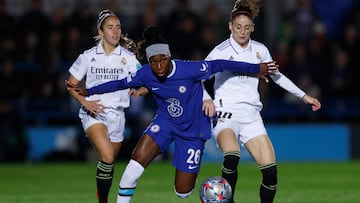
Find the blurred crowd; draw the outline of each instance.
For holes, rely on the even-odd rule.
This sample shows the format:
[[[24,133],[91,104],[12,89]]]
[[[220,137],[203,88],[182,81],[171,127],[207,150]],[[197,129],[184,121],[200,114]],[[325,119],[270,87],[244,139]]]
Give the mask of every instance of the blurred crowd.
[[[260,87],[264,106],[264,119],[277,122],[290,121],[342,121],[347,118],[352,122],[360,117],[360,92],[356,87],[357,75],[359,75],[360,59],[360,2],[353,0],[338,1],[334,0],[326,1],[318,0],[264,1],[260,14],[255,21],[256,25],[252,38],[268,46],[274,59],[280,66],[280,70],[309,94],[320,99],[323,104],[323,111],[310,116],[308,107],[297,105],[297,101],[275,85],[262,83]],[[67,70],[81,52],[95,45],[96,23],[98,11],[93,11],[86,6],[86,1],[74,8],[71,13],[66,13],[63,6],[57,6],[50,12],[44,12],[42,0],[31,0],[30,6],[20,15],[10,13],[7,5],[8,1],[0,0],[0,81],[1,85],[0,114],[1,134],[16,134],[14,143],[22,143],[18,131],[27,126],[59,124],[73,124],[78,122],[77,114],[78,106],[70,98],[64,86],[64,81],[68,76]],[[144,1],[144,10],[131,16],[125,15],[117,0],[103,1],[102,9],[110,9],[117,13],[121,20],[123,33],[136,41],[141,39],[144,28],[155,23],[163,30],[165,38],[169,41],[174,58],[185,59],[204,59],[211,49],[220,42],[229,37],[228,23],[230,10],[224,11],[219,7],[218,2],[229,4],[228,9],[232,7],[233,1],[209,1],[200,11],[192,9],[187,0],[177,0],[169,10],[159,12],[162,3],[167,1],[155,0]],[[152,106],[151,99],[143,98],[129,108],[129,123],[133,122],[137,126],[139,115],[149,119]],[[12,143],[1,135],[0,142]]]

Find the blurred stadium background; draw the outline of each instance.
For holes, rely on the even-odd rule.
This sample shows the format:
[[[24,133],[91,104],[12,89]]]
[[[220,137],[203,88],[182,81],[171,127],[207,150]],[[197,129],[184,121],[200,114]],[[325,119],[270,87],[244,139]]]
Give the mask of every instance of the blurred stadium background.
[[[227,24],[234,0],[198,0],[194,1],[176,0],[0,0],[0,86],[1,90],[0,105],[0,163],[16,162],[77,161],[91,161],[96,159],[90,149],[89,143],[84,137],[77,115],[79,105],[70,98],[64,86],[64,80],[69,77],[67,70],[79,54],[94,45],[93,37],[96,33],[96,21],[98,12],[106,7],[117,13],[122,23],[122,31],[135,40],[139,40],[145,27],[151,24],[157,24],[161,28],[171,45],[173,56],[182,59],[203,59],[214,46],[229,36]],[[262,83],[260,87],[264,109],[262,113],[280,161],[346,161],[360,159],[360,92],[357,88],[360,63],[360,2],[355,0],[263,0],[263,6],[259,17],[255,20],[256,28],[252,38],[262,42],[269,47],[274,59],[280,66],[280,70],[311,95],[319,98],[322,103],[322,109],[318,112],[312,113],[310,108],[275,85]],[[150,96],[132,101],[131,107],[127,111],[127,123],[126,140],[119,159],[127,159],[138,138],[153,115],[155,106]],[[221,161],[221,156],[215,146],[215,142],[209,141],[204,161]],[[244,153],[243,160],[250,160],[249,156]]]

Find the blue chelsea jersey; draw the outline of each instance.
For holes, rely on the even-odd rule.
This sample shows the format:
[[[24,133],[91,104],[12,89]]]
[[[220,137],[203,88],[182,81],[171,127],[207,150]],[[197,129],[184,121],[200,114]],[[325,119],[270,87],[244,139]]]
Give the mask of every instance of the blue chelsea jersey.
[[[139,87],[144,86],[151,92],[158,106],[157,115],[164,120],[169,121],[169,124],[174,126],[178,134],[187,134],[188,137],[202,137],[205,139],[211,138],[211,130],[210,119],[206,116],[202,110],[203,98],[203,89],[201,81],[205,79],[209,79],[214,73],[226,70],[241,72],[249,74],[257,74],[260,68],[258,64],[252,64],[222,60],[206,61],[190,61],[172,60],[173,69],[165,81],[159,81],[153,72],[149,64],[145,65],[135,73],[126,79],[115,81],[111,81],[89,89],[87,93],[92,94],[113,91],[120,89],[125,89],[131,87]]]
[[[202,136],[206,139],[210,137],[210,124],[209,119],[202,110],[203,99],[203,88],[200,80],[207,78],[209,73],[207,64],[197,62],[181,61],[172,61],[173,65],[173,69],[165,81],[160,82],[154,74],[149,66],[143,71],[137,74],[142,81],[146,81],[143,85],[151,91],[158,106],[157,115],[170,122],[169,124],[176,126],[180,133],[188,132],[194,136]]]

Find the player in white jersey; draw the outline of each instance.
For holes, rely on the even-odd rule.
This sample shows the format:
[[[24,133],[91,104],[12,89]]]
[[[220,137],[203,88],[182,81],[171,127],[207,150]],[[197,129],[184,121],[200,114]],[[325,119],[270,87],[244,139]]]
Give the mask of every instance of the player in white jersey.
[[[109,93],[92,95],[88,97],[84,97],[77,94],[70,90],[69,92],[82,106],[78,113],[84,130],[93,147],[96,151],[99,159],[96,176],[97,192],[99,203],[103,203],[107,202],[109,192],[112,182],[114,167],[114,162],[120,150],[124,138],[123,134],[125,129],[125,119],[124,108],[129,107],[130,99],[128,94],[129,90],[122,90]],[[86,80],[85,86],[89,88],[113,80],[118,80],[128,76],[128,75],[137,71],[141,66],[134,53],[126,49],[130,49],[131,44],[131,40],[123,36],[121,32],[121,26],[119,18],[112,12],[108,10],[104,10],[99,13],[97,24],[98,28],[97,45],[79,55],[79,56],[69,69],[70,74],[69,83],[76,85],[82,80]]]
[[[239,143],[243,144],[255,161],[261,171],[263,178],[260,187],[260,195],[261,203],[268,203],[273,202],[277,187],[277,174],[276,159],[272,144],[269,138],[260,114],[262,107],[258,90],[259,79],[236,73],[226,71],[215,74],[214,94],[214,101],[218,115],[218,121],[217,125],[214,129],[215,139],[222,152],[224,157],[222,169],[222,176],[230,182],[234,196],[236,183],[238,177],[237,168],[240,157],[240,147]],[[253,63],[259,63],[273,61],[269,51],[262,43],[250,39],[250,35],[254,30],[254,18],[258,15],[260,1],[242,0],[236,1],[232,11],[229,26],[231,33],[230,37],[214,48],[207,57],[206,60],[223,59]],[[313,111],[317,111],[321,106],[320,102],[315,98],[308,95],[299,88],[282,73],[278,72],[270,78],[278,85],[300,99],[305,103],[311,105]]]

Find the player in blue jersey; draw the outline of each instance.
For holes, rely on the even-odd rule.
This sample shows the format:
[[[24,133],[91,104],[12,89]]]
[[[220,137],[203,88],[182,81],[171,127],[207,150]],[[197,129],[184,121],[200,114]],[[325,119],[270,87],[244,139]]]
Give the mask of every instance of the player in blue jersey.
[[[264,75],[274,70],[277,70],[277,66],[274,62],[258,64],[235,62],[225,60],[203,61],[190,61],[172,60],[170,50],[166,41],[162,38],[159,30],[155,27],[151,26],[144,31],[144,41],[142,41],[140,51],[144,51],[146,58],[149,63],[145,65],[134,74],[126,79],[112,81],[87,89],[75,87],[68,83],[68,88],[77,92],[81,95],[91,95],[114,91],[127,88],[146,87],[152,94],[158,106],[158,110],[152,122],[147,128],[134,149],[132,156],[122,176],[119,186],[117,202],[120,203],[129,202],[134,193],[138,179],[143,173],[145,169],[155,157],[166,150],[170,143],[174,141],[175,147],[174,157],[172,163],[176,169],[175,182],[174,190],[177,196],[181,198],[186,198],[192,193],[200,167],[201,159],[203,153],[205,141],[211,137],[211,126],[210,117],[206,116],[202,109],[203,101],[203,90],[202,81],[211,77],[214,73],[226,70],[231,71],[244,73],[255,77]]]

